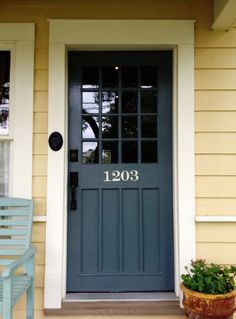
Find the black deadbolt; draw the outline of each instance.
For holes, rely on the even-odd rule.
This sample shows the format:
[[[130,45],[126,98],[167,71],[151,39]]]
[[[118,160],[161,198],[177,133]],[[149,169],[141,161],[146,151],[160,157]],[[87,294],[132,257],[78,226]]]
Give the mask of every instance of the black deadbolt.
[[[59,151],[61,148],[63,144],[63,139],[62,135],[58,132],[52,132],[50,136],[48,141],[50,148],[54,151]]]

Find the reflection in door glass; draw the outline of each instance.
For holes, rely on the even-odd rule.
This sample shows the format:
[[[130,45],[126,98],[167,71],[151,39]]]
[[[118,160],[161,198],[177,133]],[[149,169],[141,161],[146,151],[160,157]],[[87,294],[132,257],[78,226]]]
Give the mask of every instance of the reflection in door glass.
[[[10,52],[8,51],[0,51],[0,135],[8,135],[9,133],[9,99],[10,79]]]
[[[157,93],[154,91],[142,91],[141,94],[141,112],[144,113],[156,113],[157,111]]]
[[[122,119],[122,137],[127,138],[136,138],[137,136],[137,129],[138,131],[137,124],[137,116],[123,116]]]
[[[105,138],[118,138],[118,117],[116,116],[105,116],[103,117],[102,118],[102,137]]]
[[[138,161],[138,153],[137,142],[133,141],[132,142],[128,142],[124,141],[123,143],[122,141],[122,162],[125,163],[137,163]]]
[[[122,94],[122,112],[125,113],[137,113],[137,91],[124,91]]]
[[[117,66],[110,66],[108,67],[102,67],[102,87],[105,88],[114,88],[118,87],[118,75],[119,67]]]
[[[82,101],[83,109],[83,113],[87,114],[92,113],[98,113],[99,111],[99,93],[97,92],[83,92],[82,95]]]
[[[146,66],[141,68],[141,88],[146,89],[156,88],[157,86],[157,68],[153,66]]]
[[[129,66],[131,67],[126,66],[128,67],[122,67],[122,87],[125,88],[137,88],[138,79],[137,72],[137,67]]]
[[[99,155],[98,142],[83,142],[82,145],[82,162],[85,164],[94,163],[98,163],[98,159]]]
[[[94,88],[98,88],[99,86],[99,76],[98,67],[95,67],[91,66],[89,67],[83,67],[82,72],[82,87],[85,89]]]
[[[99,119],[98,117],[88,116],[83,116],[82,119],[82,138],[88,138],[92,139],[93,138],[98,138],[99,136]]]
[[[103,142],[102,145],[102,162],[103,164],[118,163],[118,142]]]
[[[157,136],[157,117],[155,116],[142,116],[141,119],[141,127],[142,137],[149,138],[156,138]]]
[[[103,91],[102,94],[102,113],[111,113],[109,114],[117,113],[118,111],[118,103],[119,99],[118,92]]]
[[[155,141],[142,141],[142,163],[156,163],[157,161],[157,142]]]

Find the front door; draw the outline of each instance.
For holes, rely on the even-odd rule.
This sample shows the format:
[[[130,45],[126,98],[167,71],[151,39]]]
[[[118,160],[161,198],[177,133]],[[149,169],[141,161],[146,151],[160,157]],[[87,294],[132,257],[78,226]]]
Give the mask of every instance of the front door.
[[[73,52],[68,53],[69,87],[69,132],[68,221],[67,292],[125,292],[148,291],[170,291],[174,290],[172,179],[172,51],[131,52]]]

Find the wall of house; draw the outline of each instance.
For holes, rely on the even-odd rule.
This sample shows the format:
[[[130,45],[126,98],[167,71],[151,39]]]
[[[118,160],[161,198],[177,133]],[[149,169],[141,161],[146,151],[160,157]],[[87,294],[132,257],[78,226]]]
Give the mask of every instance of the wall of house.
[[[106,18],[147,19],[196,19],[196,32],[195,65],[196,71],[195,94],[196,124],[196,215],[235,215],[236,207],[236,83],[236,27],[228,32],[218,32],[210,30],[213,12],[211,0],[172,0],[164,1],[142,0],[83,0],[79,1],[73,0],[62,1],[46,0],[0,0],[0,22],[34,22],[36,26],[35,55],[34,113],[33,176],[33,197],[35,201],[35,215],[46,215],[47,152],[48,83],[48,46],[49,32],[47,19],[51,18],[56,19]],[[225,263],[236,263],[236,237],[236,223],[209,223],[197,222],[197,255],[214,262]],[[33,230],[33,241],[38,249],[36,261],[36,319],[43,319],[43,290],[44,282],[45,222],[35,222]],[[16,318],[23,318],[24,310],[24,297],[16,309]],[[80,319],[89,319],[89,316],[81,316]],[[63,317],[51,317],[55,319]]]

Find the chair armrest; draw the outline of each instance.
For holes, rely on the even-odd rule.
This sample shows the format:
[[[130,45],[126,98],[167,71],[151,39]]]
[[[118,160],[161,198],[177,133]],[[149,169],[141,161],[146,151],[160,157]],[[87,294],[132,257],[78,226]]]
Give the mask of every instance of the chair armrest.
[[[6,278],[11,276],[16,270],[17,269],[23,265],[30,257],[34,256],[36,252],[36,248],[33,246],[32,246],[26,250],[18,259],[14,261],[5,268],[1,275],[1,277],[2,277]]]

